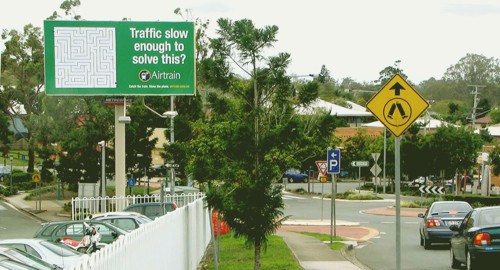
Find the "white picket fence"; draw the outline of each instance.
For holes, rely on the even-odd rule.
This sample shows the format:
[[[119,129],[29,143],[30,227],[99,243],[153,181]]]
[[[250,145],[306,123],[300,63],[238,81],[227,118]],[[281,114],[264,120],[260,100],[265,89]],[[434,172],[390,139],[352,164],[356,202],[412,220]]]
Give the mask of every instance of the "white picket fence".
[[[135,195],[116,197],[117,196],[109,197],[94,197],[72,198],[71,202],[72,210],[72,220],[83,220],[89,215],[100,213],[119,211],[123,210],[126,207],[131,204],[147,202],[160,202],[162,197],[158,194],[152,195]],[[171,195],[167,193],[164,197],[164,202],[174,202],[179,208],[205,196],[205,194],[200,192],[195,193],[184,193]]]
[[[120,236],[117,240],[89,256],[84,254],[80,263],[68,269],[70,270],[128,270],[145,269],[196,270],[203,257],[211,238],[211,225],[209,213],[202,196],[157,219],[125,235]]]

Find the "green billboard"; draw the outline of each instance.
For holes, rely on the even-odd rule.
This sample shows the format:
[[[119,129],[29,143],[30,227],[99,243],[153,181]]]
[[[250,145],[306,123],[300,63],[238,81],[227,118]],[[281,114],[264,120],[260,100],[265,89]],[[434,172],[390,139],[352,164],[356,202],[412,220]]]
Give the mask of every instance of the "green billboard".
[[[47,95],[61,96],[100,95],[118,95],[122,96],[133,95],[195,95],[195,65],[194,26],[193,22],[144,22],[122,21],[44,21],[45,59],[45,86]]]

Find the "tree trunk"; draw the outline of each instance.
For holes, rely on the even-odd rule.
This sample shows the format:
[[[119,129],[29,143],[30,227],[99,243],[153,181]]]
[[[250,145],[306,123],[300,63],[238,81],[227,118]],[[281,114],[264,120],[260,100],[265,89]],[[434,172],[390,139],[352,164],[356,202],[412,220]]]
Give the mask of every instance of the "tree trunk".
[[[261,268],[260,258],[261,252],[261,243],[260,241],[256,241],[255,244],[254,262],[254,270],[260,270]]]
[[[27,172],[34,172],[35,156],[34,143],[32,139],[31,133],[29,130],[26,138],[28,142],[28,165]]]

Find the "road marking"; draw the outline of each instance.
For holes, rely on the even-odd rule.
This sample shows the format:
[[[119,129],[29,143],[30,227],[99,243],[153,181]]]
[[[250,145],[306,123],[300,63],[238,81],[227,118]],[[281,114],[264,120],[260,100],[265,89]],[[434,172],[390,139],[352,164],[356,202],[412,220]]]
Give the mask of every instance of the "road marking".
[[[391,221],[383,221],[380,223],[385,224],[392,224],[395,222]]]
[[[295,196],[287,195],[283,195],[282,199],[283,198],[285,200],[296,199],[300,200],[304,200],[305,198]]]

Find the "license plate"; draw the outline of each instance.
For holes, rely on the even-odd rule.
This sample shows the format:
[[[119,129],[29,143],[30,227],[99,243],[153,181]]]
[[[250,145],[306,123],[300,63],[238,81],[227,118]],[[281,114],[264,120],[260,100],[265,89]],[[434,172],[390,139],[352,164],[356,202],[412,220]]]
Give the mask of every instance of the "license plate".
[[[460,221],[447,221],[447,225],[449,226],[454,225],[460,225]]]

